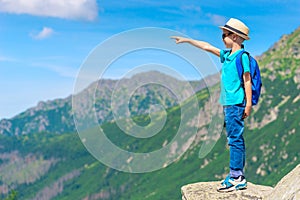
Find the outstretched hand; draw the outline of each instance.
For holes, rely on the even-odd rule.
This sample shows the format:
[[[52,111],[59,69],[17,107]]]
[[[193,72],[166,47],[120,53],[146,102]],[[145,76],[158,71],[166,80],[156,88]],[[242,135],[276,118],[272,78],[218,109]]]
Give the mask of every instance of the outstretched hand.
[[[212,53],[217,56],[219,57],[220,55],[220,49],[215,47],[208,43],[204,41],[193,40],[193,39],[177,36],[172,36],[169,38],[174,39],[175,39],[176,44],[183,43],[188,43],[196,47],[206,51]]]
[[[182,43],[187,41],[185,40],[186,38],[178,36],[171,36],[171,39],[175,39],[176,44]]]

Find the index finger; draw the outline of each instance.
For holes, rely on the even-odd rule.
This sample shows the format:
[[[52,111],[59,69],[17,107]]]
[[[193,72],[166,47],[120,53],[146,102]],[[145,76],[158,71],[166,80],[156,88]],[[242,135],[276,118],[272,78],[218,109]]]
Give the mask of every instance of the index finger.
[[[179,39],[179,37],[177,36],[172,36],[169,38],[174,39]]]

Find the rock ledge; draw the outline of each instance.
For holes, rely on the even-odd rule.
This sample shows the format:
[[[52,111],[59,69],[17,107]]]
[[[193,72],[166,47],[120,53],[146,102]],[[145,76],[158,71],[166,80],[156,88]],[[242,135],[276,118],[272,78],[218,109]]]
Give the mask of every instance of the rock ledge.
[[[247,189],[226,193],[221,193],[216,190],[220,182],[202,182],[185,185],[181,189],[182,196],[182,200],[214,200],[212,199],[219,200],[228,199],[251,200],[300,200],[300,165],[299,165],[288,174],[277,184],[275,188],[267,186],[256,185],[249,182]]]

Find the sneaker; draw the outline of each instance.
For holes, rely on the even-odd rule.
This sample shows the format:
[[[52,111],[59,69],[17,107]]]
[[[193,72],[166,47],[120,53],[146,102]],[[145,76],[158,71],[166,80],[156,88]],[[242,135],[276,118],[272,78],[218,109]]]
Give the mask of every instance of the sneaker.
[[[246,189],[247,187],[247,182],[244,176],[240,176],[236,178],[230,177],[229,175],[221,182],[221,186],[217,189],[217,191],[222,192],[230,192],[232,191]]]
[[[221,186],[226,187],[231,187],[229,186],[233,184],[229,183],[230,178],[231,178],[230,174],[228,174],[225,179],[221,182]]]

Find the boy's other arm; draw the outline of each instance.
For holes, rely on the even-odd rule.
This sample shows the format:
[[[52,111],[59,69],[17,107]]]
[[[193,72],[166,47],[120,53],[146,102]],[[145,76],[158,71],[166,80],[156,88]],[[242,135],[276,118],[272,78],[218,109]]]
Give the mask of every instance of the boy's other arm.
[[[187,38],[177,36],[173,36],[170,38],[175,39],[177,44],[182,43],[188,43],[194,46],[202,49],[208,52],[212,53],[217,56],[220,57],[220,49],[215,47],[208,43],[207,42],[195,40]]]
[[[244,81],[245,92],[246,98],[246,104],[245,111],[243,117],[244,118],[248,117],[249,115],[250,117],[252,105],[252,89],[251,76],[249,72],[245,72],[243,77]]]

